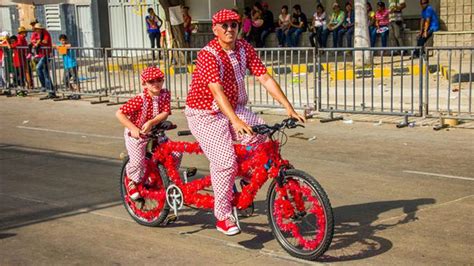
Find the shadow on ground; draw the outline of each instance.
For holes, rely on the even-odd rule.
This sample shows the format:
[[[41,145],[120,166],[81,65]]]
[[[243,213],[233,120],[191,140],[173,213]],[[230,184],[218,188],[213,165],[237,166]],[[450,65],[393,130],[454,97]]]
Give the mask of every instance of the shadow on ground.
[[[1,176],[0,181],[1,185],[0,196],[0,230],[6,230],[80,214],[114,206],[121,204],[119,189],[120,162],[92,156],[47,150],[31,149],[19,146],[5,145],[0,145]]]

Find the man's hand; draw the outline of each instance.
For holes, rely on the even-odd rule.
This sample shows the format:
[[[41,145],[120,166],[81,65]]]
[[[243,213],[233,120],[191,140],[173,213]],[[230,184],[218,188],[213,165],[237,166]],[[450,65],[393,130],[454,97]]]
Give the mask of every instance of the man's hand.
[[[306,122],[306,119],[302,116],[297,113],[293,110],[289,110],[291,111],[288,111],[288,115],[289,117],[297,119],[299,122],[304,123]]]
[[[152,120],[148,121],[144,123],[140,132],[140,133],[145,135],[149,133],[152,129],[152,128],[154,125],[152,121],[150,121]]]
[[[131,137],[136,138],[134,139],[139,139],[140,137],[140,130],[137,128],[133,128],[135,129],[130,130]]]
[[[231,123],[236,133],[242,136],[247,134],[248,135],[252,135],[254,134],[251,127],[245,123],[245,122],[240,119],[237,120]]]

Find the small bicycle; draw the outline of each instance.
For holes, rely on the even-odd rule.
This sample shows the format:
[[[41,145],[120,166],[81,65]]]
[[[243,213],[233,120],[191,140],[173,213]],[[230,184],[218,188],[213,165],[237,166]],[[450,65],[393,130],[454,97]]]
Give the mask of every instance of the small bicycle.
[[[268,125],[258,125],[251,128],[257,134],[267,135],[269,140],[256,146],[234,145],[239,167],[237,176],[242,177],[240,192],[234,184],[233,206],[235,214],[239,211],[240,216],[252,216],[254,209],[253,201],[257,192],[268,179],[272,179],[266,198],[269,223],[274,236],[282,247],[293,256],[308,260],[313,260],[321,256],[329,247],[333,236],[334,224],[331,204],[325,192],[318,182],[309,174],[293,168],[289,162],[281,158],[280,149],[288,141],[284,130],[298,127],[297,120],[289,118],[272,126]],[[214,205],[214,198],[210,193],[202,190],[211,186],[210,176],[190,180],[196,173],[196,168],[188,168],[180,176],[179,169],[180,159],[174,154],[203,154],[197,142],[177,142],[167,139],[165,132],[177,127],[167,121],[156,126],[148,136],[149,140],[147,148],[145,180],[137,186],[142,198],[135,201],[128,196],[126,187],[129,181],[124,167],[128,162],[128,157],[125,158],[121,173],[120,188],[121,196],[126,210],[137,223],[147,226],[167,225],[177,219],[179,210],[185,206],[212,209]],[[177,136],[191,135],[190,131],[180,131]]]

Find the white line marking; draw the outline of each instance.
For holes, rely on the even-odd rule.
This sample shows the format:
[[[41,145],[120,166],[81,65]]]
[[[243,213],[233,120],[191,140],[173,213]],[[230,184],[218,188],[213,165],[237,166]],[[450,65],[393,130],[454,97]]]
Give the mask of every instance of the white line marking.
[[[474,181],[474,178],[470,177],[455,176],[451,175],[438,174],[434,173],[423,172],[415,171],[405,170],[402,172],[409,173],[423,175],[433,176],[449,178],[454,179],[466,180],[470,181]]]
[[[40,131],[47,132],[51,132],[65,134],[83,136],[87,136],[101,138],[116,139],[123,140],[123,137],[119,137],[111,136],[96,134],[87,133],[79,132],[66,131],[49,129],[43,128],[32,127],[22,126],[17,126],[17,128],[24,129]]]

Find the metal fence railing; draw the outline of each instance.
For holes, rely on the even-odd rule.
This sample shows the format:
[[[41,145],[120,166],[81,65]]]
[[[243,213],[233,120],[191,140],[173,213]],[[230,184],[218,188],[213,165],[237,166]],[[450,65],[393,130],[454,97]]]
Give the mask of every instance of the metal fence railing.
[[[318,59],[319,70],[318,81],[318,110],[325,111],[395,115],[422,115],[422,98],[421,91],[423,79],[423,60],[415,59],[415,55],[420,52],[419,48],[413,47],[402,47],[398,48],[334,48],[320,49]],[[355,53],[367,54],[356,59]]]
[[[278,82],[292,104],[298,109],[313,108],[322,112],[340,112],[396,115],[473,117],[473,47],[427,48],[423,52],[420,47],[400,47],[398,48],[328,48],[316,50],[312,48],[271,48],[257,49],[258,54],[266,66],[269,74]],[[80,89],[80,94],[95,97],[105,97],[113,101],[121,102],[141,92],[142,88],[139,77],[142,69],[151,65],[158,65],[166,74],[166,86],[171,92],[173,101],[180,107],[184,105],[191,82],[197,56],[200,49],[194,48],[159,49],[121,48],[74,48],[64,50],[53,48],[46,63],[53,87],[61,94],[66,95],[75,93],[69,84],[77,84]],[[40,91],[42,87],[36,69],[37,61],[28,47],[20,47],[9,51],[3,47],[4,55],[0,70],[0,86],[4,91],[29,90],[35,92]],[[254,76],[247,75],[245,81],[250,107],[280,108],[280,105],[267,92]],[[69,77],[70,57],[76,62],[76,79]],[[356,53],[368,53],[370,60],[360,57],[362,61],[356,62]],[[421,53],[421,59],[415,55]]]
[[[473,117],[473,86],[474,78],[473,65],[474,47],[436,47],[432,48],[427,48],[427,55],[433,54],[426,57],[426,72],[431,72],[425,76],[425,83],[424,90],[425,106],[424,111],[425,116],[446,116],[469,117]]]

